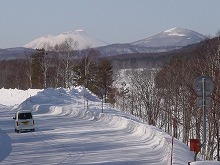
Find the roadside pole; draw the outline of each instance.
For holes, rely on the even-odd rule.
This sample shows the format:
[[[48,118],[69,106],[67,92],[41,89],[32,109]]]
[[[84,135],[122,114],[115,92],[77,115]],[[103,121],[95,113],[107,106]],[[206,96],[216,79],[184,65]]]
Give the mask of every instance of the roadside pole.
[[[203,130],[202,143],[199,145],[199,149],[197,145],[199,144],[198,141],[200,139],[190,139],[193,143],[192,144],[191,151],[193,151],[196,153],[195,156],[194,160],[196,160],[196,156],[201,149],[201,148],[205,146],[206,142],[206,108],[211,108],[212,104],[211,98],[210,96],[214,89],[214,83],[211,77],[207,76],[201,76],[197,77],[193,85],[194,90],[198,97],[197,98],[197,104],[198,108],[202,108],[203,114]],[[193,140],[195,141],[196,140],[196,143],[194,144]]]
[[[173,164],[173,153],[174,141],[174,134],[172,137],[172,142],[171,155],[171,165]]]
[[[102,99],[101,97],[102,101],[102,112],[103,114],[104,107],[103,106],[104,102],[105,90],[104,88],[101,88],[100,92],[101,94]]]
[[[173,164],[173,157],[174,143],[174,137],[176,132],[177,126],[177,120],[174,116],[173,121],[173,130],[172,141],[171,154],[171,165]]]
[[[201,145],[201,149],[205,144],[206,142],[206,91],[205,90],[206,86],[205,79],[203,76],[202,81],[202,101],[203,105],[202,103],[203,115],[203,141]]]

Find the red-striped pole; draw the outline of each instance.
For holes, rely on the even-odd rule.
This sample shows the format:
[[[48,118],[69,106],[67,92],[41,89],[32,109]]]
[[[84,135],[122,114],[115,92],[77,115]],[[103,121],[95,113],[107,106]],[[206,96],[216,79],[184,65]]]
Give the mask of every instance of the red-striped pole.
[[[173,121],[173,129],[172,142],[171,155],[171,165],[172,165],[173,161],[173,157],[174,143],[174,135],[177,131],[177,120],[174,116]]]
[[[172,165],[173,159],[173,152],[174,140],[174,134],[172,137],[172,142],[171,155],[171,165]]]

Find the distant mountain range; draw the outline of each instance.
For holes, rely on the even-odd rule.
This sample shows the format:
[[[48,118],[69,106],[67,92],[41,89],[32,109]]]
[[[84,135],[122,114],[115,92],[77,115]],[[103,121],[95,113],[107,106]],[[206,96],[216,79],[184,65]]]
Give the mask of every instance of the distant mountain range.
[[[188,45],[198,43],[208,38],[201,34],[194,31],[180,28],[173,28],[168,30],[167,30],[151,37],[130,43],[124,44],[116,44],[99,47],[98,49],[101,53],[106,55],[108,56],[120,54],[141,53],[150,53],[165,52],[181,48]]]
[[[20,54],[24,57],[25,52],[29,52],[33,49],[37,49],[44,48],[48,46],[52,46],[58,45],[62,43],[66,40],[71,39],[73,44],[77,44],[77,48],[80,50],[88,48],[95,48],[101,52],[102,56],[109,56],[121,54],[144,53],[150,53],[165,52],[181,48],[188,45],[192,44],[197,43],[206,39],[205,36],[194,31],[180,28],[172,28],[148,38],[143,39],[129,43],[119,44],[109,44],[105,42],[92,37],[83,30],[78,30],[67,32],[57,35],[52,35],[44,36],[34,40],[20,48],[0,49],[0,59],[11,58],[17,58]]]
[[[7,60],[21,58],[26,58],[30,56],[30,54],[32,54],[35,50],[33,49],[21,47],[16,47],[14,48],[0,49],[0,60]]]

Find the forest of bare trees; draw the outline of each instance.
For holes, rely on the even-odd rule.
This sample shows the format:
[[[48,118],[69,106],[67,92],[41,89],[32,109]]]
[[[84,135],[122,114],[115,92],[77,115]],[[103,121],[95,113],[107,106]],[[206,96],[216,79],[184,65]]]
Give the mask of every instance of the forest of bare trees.
[[[160,68],[148,69],[150,68],[126,69],[123,74],[127,81],[121,83],[118,92],[116,106],[125,112],[136,116],[144,121],[161,129],[188,145],[190,139],[200,139],[202,142],[202,108],[198,108],[196,101],[197,96],[193,89],[193,84],[196,78],[202,75],[209,76],[214,80],[215,88],[211,96],[212,100],[212,107],[207,109],[207,120],[206,118],[207,126],[207,141],[204,147],[202,148],[201,153],[206,160],[219,160],[219,148],[220,140],[219,136],[220,108],[220,39],[218,36],[217,38],[206,40],[195,49],[191,50],[189,53],[178,52],[175,59],[174,58]]]
[[[94,49],[88,47],[86,50],[80,51],[77,50],[77,44],[72,40],[67,40],[61,44],[51,47],[46,44],[44,49],[36,50],[35,52],[23,59],[4,60],[0,61],[0,88],[16,88],[24,90],[31,88],[35,89],[56,88],[62,87],[65,88],[69,88],[72,86],[81,85],[87,88],[99,96],[102,97],[101,91],[104,91],[105,100],[111,102],[114,100],[114,89],[112,85],[113,79],[113,69],[110,61],[104,58],[101,58],[100,53]]]

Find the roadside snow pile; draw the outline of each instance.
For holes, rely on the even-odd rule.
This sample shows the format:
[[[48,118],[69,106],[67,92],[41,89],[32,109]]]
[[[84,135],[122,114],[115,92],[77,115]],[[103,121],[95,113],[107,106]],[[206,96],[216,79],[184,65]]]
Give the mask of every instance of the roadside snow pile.
[[[198,161],[190,163],[190,165],[220,165],[220,162],[215,161],[217,162],[213,161]]]
[[[23,101],[27,99],[32,97],[32,96],[37,94],[40,90],[41,91],[43,90],[35,89],[22,90],[16,89],[6,89],[2,88],[1,90],[0,88],[0,94],[1,94],[0,98],[1,98],[0,104],[7,106],[12,106],[17,105],[21,103],[21,101]]]
[[[29,109],[34,111],[38,111],[38,114],[42,109],[43,113],[45,113],[52,108],[50,107],[57,106],[64,106],[72,104],[77,104],[78,102],[82,103],[82,98],[83,100],[83,101],[87,99],[87,100],[95,102],[100,101],[96,96],[89,91],[85,89],[86,88],[79,86],[81,87],[71,88],[72,89],[56,88],[58,89],[48,88],[43,90],[30,98],[29,98],[24,101],[19,105],[18,109]],[[80,100],[81,98],[81,102]]]
[[[102,113],[101,108],[101,102],[98,97],[94,95],[89,91],[82,87],[76,87],[78,88],[66,89],[62,88],[56,89],[49,88],[37,93],[36,95],[25,101],[21,103],[18,109],[28,109],[32,110],[36,114],[40,114],[63,115],[76,118],[80,118],[86,120],[90,120],[95,122],[99,122],[101,126],[104,124],[118,129],[127,132],[133,136],[139,137],[140,140],[146,142],[151,141],[152,150],[157,150],[159,155],[162,162],[170,162],[170,158],[171,152],[170,145],[164,137],[163,135],[164,133],[155,129],[151,129],[151,127],[141,122],[134,117],[117,110],[109,107],[109,105],[105,104],[104,113]],[[83,109],[82,107],[83,103],[85,105]],[[88,101],[88,109],[87,106],[87,99]],[[78,106],[80,108],[74,108]]]

